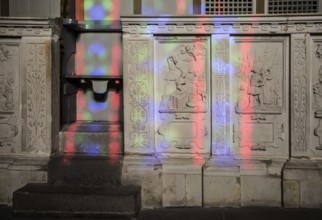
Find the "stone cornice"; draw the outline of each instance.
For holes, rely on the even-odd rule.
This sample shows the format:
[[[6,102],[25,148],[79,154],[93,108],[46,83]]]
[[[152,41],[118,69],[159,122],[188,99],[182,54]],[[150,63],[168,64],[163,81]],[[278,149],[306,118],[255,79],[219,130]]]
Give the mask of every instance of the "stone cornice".
[[[121,19],[123,32],[133,34],[139,33],[142,34],[271,34],[310,33],[322,33],[322,14],[309,15],[305,14],[300,16],[287,16],[265,15],[252,15],[230,16],[197,15],[183,16],[132,16],[122,16]]]
[[[43,18],[28,18],[8,17],[0,17],[0,36],[52,36],[57,33],[58,29],[59,29],[57,23],[55,19]]]

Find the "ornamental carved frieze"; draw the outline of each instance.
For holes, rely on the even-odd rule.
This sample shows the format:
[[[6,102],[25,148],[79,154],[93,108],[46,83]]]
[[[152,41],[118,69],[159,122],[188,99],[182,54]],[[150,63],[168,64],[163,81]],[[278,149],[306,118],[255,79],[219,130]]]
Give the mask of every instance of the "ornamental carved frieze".
[[[149,105],[149,79],[148,70],[149,66],[148,53],[148,41],[144,40],[129,40],[126,45],[125,50],[127,54],[128,64],[128,75],[129,87],[128,92],[129,102],[128,100],[129,108],[129,115],[130,119],[128,127],[129,129],[129,136],[130,144],[129,142],[130,148],[134,148],[139,149],[149,148],[149,134],[148,121],[150,112]]]
[[[294,74],[293,78],[294,86],[294,116],[293,120],[294,132],[294,141],[295,151],[307,151],[306,136],[306,115],[308,114],[307,109],[307,103],[306,101],[307,97],[306,92],[307,88],[306,63],[307,58],[306,45],[306,39],[294,39]]]
[[[27,51],[28,59],[26,75],[26,88],[27,92],[26,103],[27,108],[26,111],[27,138],[26,143],[27,144],[26,151],[29,152],[47,152],[49,146],[47,144],[47,133],[46,126],[47,122],[46,113],[46,85],[47,67],[48,45],[44,44],[27,44]]]
[[[212,113],[213,111],[213,127],[212,125],[213,133],[212,142],[213,154],[218,155],[226,154],[229,152],[229,148],[226,143],[226,136],[225,131],[227,119],[226,111],[227,112],[225,103],[227,103],[226,90],[226,82],[230,80],[227,74],[227,64],[229,47],[228,46],[228,36],[223,36],[217,40],[215,36],[213,39],[213,46],[212,50],[213,58],[213,63],[212,61],[213,69],[212,75],[214,84],[213,87],[213,95],[212,99],[214,104],[213,105]]]

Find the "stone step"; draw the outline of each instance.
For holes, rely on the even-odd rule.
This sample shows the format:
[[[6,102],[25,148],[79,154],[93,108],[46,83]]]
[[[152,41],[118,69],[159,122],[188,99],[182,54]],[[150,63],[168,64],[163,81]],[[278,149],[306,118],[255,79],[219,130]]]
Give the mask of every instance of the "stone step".
[[[96,186],[78,186],[70,185],[30,183],[13,193],[13,213],[20,216],[44,216],[67,217],[100,217],[109,218],[133,218],[137,215],[141,207],[141,194],[139,186],[118,186],[114,185]]]
[[[122,167],[123,155],[109,155],[101,156],[97,155],[69,154],[53,155],[50,159],[48,166],[48,183],[53,184],[60,184],[83,185],[94,185],[117,184],[121,184]]]

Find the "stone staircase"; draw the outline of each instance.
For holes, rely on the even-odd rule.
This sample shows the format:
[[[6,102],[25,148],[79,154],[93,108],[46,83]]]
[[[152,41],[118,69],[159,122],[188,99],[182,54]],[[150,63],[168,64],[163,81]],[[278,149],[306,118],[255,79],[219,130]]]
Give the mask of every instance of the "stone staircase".
[[[101,155],[95,154],[73,153],[75,154],[65,153],[51,155],[48,167],[48,183],[44,184],[38,183],[30,183],[14,192],[13,197],[13,214],[21,216],[43,216],[66,217],[114,218],[129,219],[136,217],[141,207],[141,190],[140,186],[126,185],[122,185],[121,181],[123,158],[122,154],[105,154]],[[83,142],[86,143],[86,137],[84,136]]]

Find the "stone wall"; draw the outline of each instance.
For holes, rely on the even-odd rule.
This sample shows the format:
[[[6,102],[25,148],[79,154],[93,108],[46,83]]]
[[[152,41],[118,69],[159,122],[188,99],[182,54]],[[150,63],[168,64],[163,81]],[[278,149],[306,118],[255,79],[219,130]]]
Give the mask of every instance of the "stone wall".
[[[59,57],[58,30],[55,21],[44,19],[1,18],[0,23],[0,66],[1,70],[0,77],[0,169],[1,176],[0,193],[0,204],[11,204],[12,192],[29,182],[47,182],[47,166],[48,158],[54,146],[58,146],[59,112]]]
[[[321,165],[322,153],[320,141],[320,105],[322,105],[320,75],[322,71],[322,28],[321,16],[291,16],[285,17],[265,15],[261,16],[149,16],[130,16],[122,17],[123,38],[124,100],[124,109],[125,165],[123,169],[123,178],[125,183],[142,184],[143,207],[178,206],[275,206],[296,207],[322,207],[321,180]],[[137,181],[142,176],[155,181]],[[147,168],[149,172],[142,174]]]

